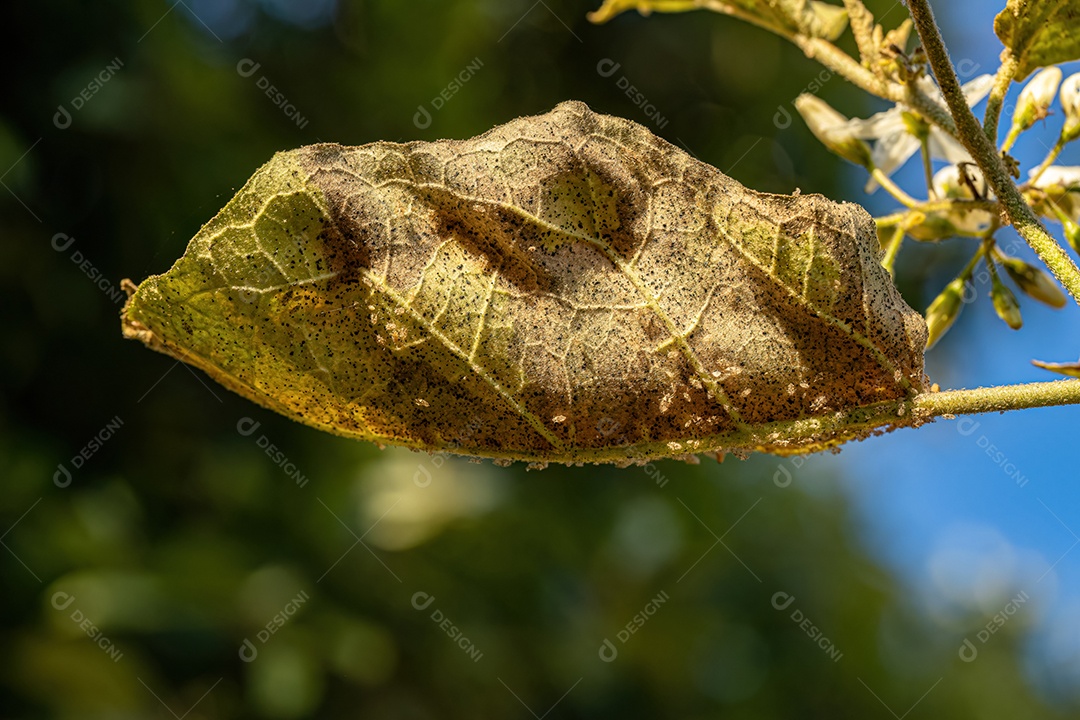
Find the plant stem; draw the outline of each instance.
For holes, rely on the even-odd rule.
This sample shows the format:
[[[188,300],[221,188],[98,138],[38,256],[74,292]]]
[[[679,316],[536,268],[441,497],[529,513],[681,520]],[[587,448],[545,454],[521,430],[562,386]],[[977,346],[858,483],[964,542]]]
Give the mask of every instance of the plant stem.
[[[892,214],[880,217],[874,218],[875,222],[879,229],[895,226],[905,220],[908,216],[908,212],[898,212]]]
[[[1057,158],[1063,149],[1064,145],[1060,137],[1039,166],[1032,172],[1026,184],[1033,186],[1038,179],[1045,171]]]
[[[1009,48],[1005,48],[1002,53],[1000,65],[994,79],[994,83],[988,100],[983,122],[985,134],[992,144],[997,145],[998,124],[1004,99],[1011,84],[1018,68],[1018,61]]]
[[[1014,385],[919,394],[914,401],[916,408],[927,411],[933,416],[980,413],[1070,404],[1080,404],[1080,380],[1062,380]]]
[[[929,136],[920,138],[921,151],[921,155],[925,178],[928,190],[928,196],[931,201],[936,200],[937,196],[933,184],[933,173],[931,161],[931,157],[928,140]]]
[[[1015,185],[994,145],[983,131],[967,104],[927,0],[908,0],[909,8],[935,76],[952,113],[960,140],[978,164],[1001,204],[1010,222],[1073,297],[1080,305],[1080,271],[1060,245],[1047,233]]]
[[[979,247],[965,267],[957,277],[965,280],[969,280],[973,274],[979,260],[984,255],[986,248],[986,243],[981,243]]]
[[[903,240],[906,233],[906,227],[902,224],[896,226],[891,237],[881,264],[889,272],[890,276],[895,276],[894,269],[896,259]]]
[[[917,208],[921,203],[913,198],[891,180],[888,175],[875,166],[871,171],[871,176],[888,192],[898,201],[906,207],[912,209]]]
[[[993,254],[996,244],[991,234],[984,237],[982,249],[982,254],[984,258],[993,284],[996,285],[1000,283],[1000,280],[994,259]]]
[[[1023,131],[1022,127],[1014,124],[1010,128],[1002,144],[1001,149],[1002,153],[1007,153],[1012,147],[1016,140]]]
[[[948,111],[914,85],[905,85],[880,78],[838,47],[824,39],[797,35],[789,39],[801,49],[808,58],[816,60],[831,70],[867,92],[895,103],[904,103],[951,135],[957,136],[957,128]]]

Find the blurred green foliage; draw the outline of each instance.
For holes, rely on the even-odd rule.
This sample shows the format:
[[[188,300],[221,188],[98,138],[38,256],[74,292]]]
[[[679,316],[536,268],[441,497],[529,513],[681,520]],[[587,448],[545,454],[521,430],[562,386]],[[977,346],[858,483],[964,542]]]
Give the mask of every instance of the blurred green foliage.
[[[750,186],[765,190],[836,192],[835,164],[799,123],[784,124],[791,102],[822,70],[771,35],[719,16],[696,13],[643,20],[631,15],[598,29],[583,21],[590,4],[564,0],[297,3],[245,0],[23,4],[8,7],[11,56],[18,60],[0,116],[1,207],[0,288],[7,312],[0,342],[0,449],[3,593],[0,597],[0,708],[4,717],[303,717],[425,718],[486,717],[889,717],[1009,718],[1067,716],[1043,704],[1026,685],[1018,651],[1025,621],[1012,620],[966,664],[958,651],[991,618],[970,607],[934,613],[867,556],[838,482],[774,458],[641,468],[553,468],[541,473],[387,450],[319,434],[255,407],[184,367],[120,338],[117,304],[107,295],[124,278],[164,271],[194,233],[274,151],[326,139],[346,143],[470,136],[518,115],[541,112],[570,97],[643,123]],[[825,95],[853,107],[859,95],[825,79]],[[477,58],[483,65],[450,94],[451,83]],[[123,64],[91,93],[92,83],[117,59]],[[71,113],[67,128],[53,122],[61,104]],[[413,123],[422,105],[431,114],[430,126]],[[259,65],[247,77],[236,69],[246,59]]]

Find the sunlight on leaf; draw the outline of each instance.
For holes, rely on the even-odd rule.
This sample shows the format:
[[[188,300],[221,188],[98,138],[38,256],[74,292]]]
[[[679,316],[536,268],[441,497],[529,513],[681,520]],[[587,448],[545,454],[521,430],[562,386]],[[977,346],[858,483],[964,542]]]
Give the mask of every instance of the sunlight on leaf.
[[[617,15],[629,10],[636,10],[644,16],[654,12],[682,12],[699,9],[704,9],[741,18],[784,36],[797,34],[834,40],[842,34],[847,26],[848,16],[844,8],[817,0],[604,0],[601,7],[588,15],[588,19],[597,24],[606,22]]]
[[[1080,378],[1080,361],[1069,363],[1050,363],[1032,359],[1031,363],[1037,367],[1071,377]]]
[[[625,462],[717,451],[811,452],[869,434],[877,427],[919,424],[896,405],[925,388],[922,351],[928,334],[922,318],[904,303],[882,266],[874,222],[861,207],[813,195],[783,196],[751,191],[630,121],[593,113],[582,103],[569,102],[542,116],[521,118],[467,141],[376,143],[355,148],[325,143],[278,154],[198,233],[169,273],[147,279],[131,296],[122,316],[125,335],[192,364],[239,394],[299,421],[342,435],[421,449],[536,462]],[[852,412],[885,403],[892,415]]]
[[[1035,69],[1073,60],[1080,59],[1080,32],[1076,32],[1080,24],[1080,0],[1008,0],[1006,7],[995,17],[994,30],[998,37],[1019,61],[1016,79],[1022,80]]]

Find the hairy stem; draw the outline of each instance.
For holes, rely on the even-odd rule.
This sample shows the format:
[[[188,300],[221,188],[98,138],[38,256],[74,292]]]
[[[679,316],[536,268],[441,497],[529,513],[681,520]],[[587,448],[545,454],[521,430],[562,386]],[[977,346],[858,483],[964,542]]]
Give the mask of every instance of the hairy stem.
[[[797,35],[790,39],[804,52],[808,58],[816,60],[831,70],[867,92],[895,103],[903,103],[909,106],[949,134],[957,137],[957,128],[948,111],[914,85],[905,85],[880,78],[838,47],[824,39]]]
[[[992,144],[997,145],[998,124],[1004,99],[1018,69],[1018,60],[1007,47],[1001,54],[1001,63],[995,76],[993,85],[988,100],[983,122],[985,134]]]
[[[909,0],[909,9],[935,76],[952,113],[960,140],[975,160],[998,198],[1008,219],[1079,305],[1080,303],[1080,271],[1059,244],[1046,232],[1012,180],[995,146],[986,135],[968,106],[927,0]]]
[[[875,167],[871,171],[871,176],[888,192],[898,201],[906,207],[912,209],[916,208],[921,204],[909,195],[891,180],[886,173]]]
[[[930,413],[934,416],[970,414],[1071,404],[1080,404],[1080,380],[1053,381],[973,389],[953,390],[934,393],[924,393],[917,396],[914,401],[916,407]]]

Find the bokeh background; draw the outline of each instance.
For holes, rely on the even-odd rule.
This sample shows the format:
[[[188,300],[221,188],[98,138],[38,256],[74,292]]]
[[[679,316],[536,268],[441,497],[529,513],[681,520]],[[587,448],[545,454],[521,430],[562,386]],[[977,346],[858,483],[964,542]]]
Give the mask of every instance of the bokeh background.
[[[310,0],[143,0],[89,5],[55,0],[7,7],[10,59],[0,111],[0,291],[5,314],[0,344],[0,574],[0,713],[3,717],[732,718],[843,717],[1049,718],[1075,716],[1080,702],[1080,514],[1073,409],[1040,410],[936,424],[858,443],[837,456],[653,465],[645,468],[551,468],[541,473],[375,447],[318,433],[262,410],[172,360],[120,339],[118,282],[167,270],[197,229],[276,151],[322,140],[346,143],[469,136],[571,97],[635,121],[760,190],[819,192],[864,203],[879,215],[893,208],[887,197],[862,193],[862,177],[815,143],[790,103],[808,87],[851,116],[884,109],[773,36],[715,13],[623,17],[597,28],[584,19],[597,3],[574,0]],[[966,308],[957,326],[927,358],[930,375],[945,388],[1045,378],[1028,360],[1075,360],[1079,325],[1075,306],[1056,312],[1024,303],[1025,328],[1014,334],[996,319],[986,297]],[[921,311],[967,259],[970,241],[905,247],[897,274],[909,303]],[[989,29],[997,2],[935,2],[955,57],[993,73],[999,46]],[[1060,114],[1019,141],[1016,153],[1027,166],[1038,161],[1055,136]],[[903,19],[902,3],[868,2],[888,26]],[[919,169],[912,163],[897,178],[918,193]]]

